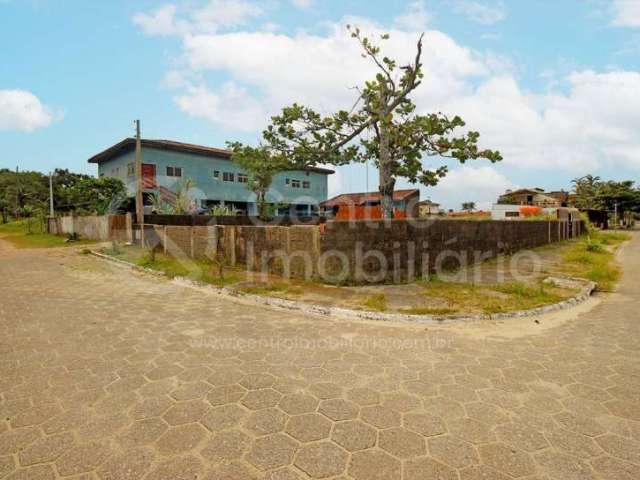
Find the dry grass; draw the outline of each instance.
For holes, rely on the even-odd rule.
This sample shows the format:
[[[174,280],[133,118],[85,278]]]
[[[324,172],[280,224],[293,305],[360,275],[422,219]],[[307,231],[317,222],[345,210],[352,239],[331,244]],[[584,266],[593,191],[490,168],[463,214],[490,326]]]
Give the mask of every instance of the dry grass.
[[[365,288],[328,286],[319,282],[290,281],[271,275],[267,281],[237,268],[227,268],[223,279],[219,278],[212,262],[187,260],[183,261],[157,253],[152,259],[147,252],[136,247],[110,246],[105,252],[136,264],[164,272],[170,277],[183,276],[219,286],[229,286],[245,293],[340,306],[360,308],[380,312],[388,311],[416,315],[488,314],[536,308],[561,301],[576,294],[577,290],[544,284],[542,280],[547,275],[566,275],[584,278],[597,282],[601,290],[610,290],[619,278],[620,270],[615,261],[614,254],[617,247],[630,237],[626,234],[617,232],[594,232],[590,236],[539,248],[534,251],[544,252],[544,273],[533,277],[529,283],[510,281],[504,283],[459,283],[444,281],[436,277],[412,285],[405,295],[391,292],[380,286],[381,291],[373,293]]]
[[[373,295],[367,298],[362,302],[362,306],[366,309],[379,312],[383,312],[387,310],[387,300],[385,294],[382,293],[380,294]]]
[[[564,253],[560,269],[568,275],[587,279],[596,283],[600,291],[612,291],[621,274],[620,266],[615,262],[615,252],[622,243],[630,239],[628,234],[620,232],[595,231],[580,239],[570,242],[568,248]]]
[[[540,282],[531,285],[515,282],[491,285],[476,285],[468,283],[454,283],[441,281],[437,278],[433,278],[423,284],[425,288],[423,294],[430,303],[438,305],[430,308],[448,309],[456,312],[479,313],[489,314],[517,310],[523,310],[535,308],[557,302],[573,294],[573,290],[562,289],[545,285]]]
[[[225,271],[223,278],[220,278],[217,267],[211,262],[187,259],[178,259],[174,257],[157,252],[153,255],[147,250],[132,246],[122,247],[112,244],[110,247],[103,249],[101,253],[119,258],[133,264],[161,272],[170,278],[179,277],[183,277],[217,286],[225,286],[237,283],[241,279],[237,271]]]

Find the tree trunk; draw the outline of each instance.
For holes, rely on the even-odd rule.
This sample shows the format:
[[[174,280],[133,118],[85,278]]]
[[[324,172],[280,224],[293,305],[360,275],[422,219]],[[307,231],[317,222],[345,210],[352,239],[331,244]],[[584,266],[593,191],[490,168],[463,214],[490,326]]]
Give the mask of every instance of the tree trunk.
[[[259,216],[261,220],[268,220],[267,215],[267,214],[266,191],[259,191],[257,195],[257,199],[258,215]]]
[[[389,149],[389,133],[388,120],[389,112],[384,108],[381,112],[381,118],[379,124],[379,190],[381,197],[382,215],[383,219],[393,219],[393,195],[395,183],[391,170],[391,161]],[[386,92],[381,92],[381,105],[387,105],[387,97]]]

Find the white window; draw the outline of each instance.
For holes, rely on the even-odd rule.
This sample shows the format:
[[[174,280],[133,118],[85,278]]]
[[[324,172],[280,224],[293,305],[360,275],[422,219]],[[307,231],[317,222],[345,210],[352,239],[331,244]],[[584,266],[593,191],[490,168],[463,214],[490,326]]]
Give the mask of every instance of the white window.
[[[235,174],[232,172],[223,172],[223,181],[230,182],[234,182],[235,180]]]
[[[169,177],[182,177],[182,167],[167,166],[166,169],[166,175]]]
[[[300,180],[296,180],[295,179],[291,180],[291,187],[294,188],[300,188],[301,184]]]
[[[127,166],[127,176],[134,176],[135,174],[135,164],[133,163],[128,163]]]
[[[238,174],[237,179],[239,183],[248,183],[248,178],[247,174],[239,173]]]
[[[310,189],[311,184],[310,183],[309,181],[303,181],[302,183],[302,187],[305,189]]]
[[[218,170],[214,170],[213,175],[213,176],[215,179],[219,179],[220,177],[220,172]]]

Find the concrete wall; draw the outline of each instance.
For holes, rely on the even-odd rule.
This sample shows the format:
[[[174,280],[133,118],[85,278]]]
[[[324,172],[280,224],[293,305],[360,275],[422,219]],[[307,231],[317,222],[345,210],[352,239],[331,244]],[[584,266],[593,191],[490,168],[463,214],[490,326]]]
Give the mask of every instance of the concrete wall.
[[[63,235],[78,234],[81,239],[103,241],[116,240],[125,242],[131,240],[131,223],[130,216],[120,215],[106,215],[104,216],[71,216],[48,218],[48,232],[57,235]]]
[[[147,226],[145,230],[145,246],[160,248],[173,255],[202,259],[214,259],[218,253],[230,265],[246,265],[250,270],[274,273],[297,278],[320,279],[330,283],[377,283],[389,281],[400,282],[410,280],[436,272],[440,269],[449,269],[520,251],[580,235],[584,228],[582,222],[532,221],[396,220],[387,223],[383,221],[365,222],[329,222],[324,226],[263,227],[259,226]]]
[[[582,222],[574,222],[572,228],[568,222],[552,221],[504,221],[436,220],[421,219],[412,221],[394,220],[387,224],[383,221],[371,222],[328,222],[321,243],[322,254],[327,256],[334,251],[332,258],[327,258],[325,263],[330,266],[331,272],[337,276],[347,263],[347,281],[356,283],[397,282],[424,276],[442,269],[449,269],[482,261],[504,254],[510,255],[522,250],[533,248],[580,235],[584,229]]]
[[[205,260],[223,259],[229,265],[246,265],[249,270],[262,271],[298,278],[312,278],[316,276],[318,259],[320,255],[320,228],[316,226],[265,227],[257,226],[194,226],[146,225],[144,233],[145,248],[156,248],[178,258],[183,257]],[[140,230],[135,230],[135,241],[140,242]]]

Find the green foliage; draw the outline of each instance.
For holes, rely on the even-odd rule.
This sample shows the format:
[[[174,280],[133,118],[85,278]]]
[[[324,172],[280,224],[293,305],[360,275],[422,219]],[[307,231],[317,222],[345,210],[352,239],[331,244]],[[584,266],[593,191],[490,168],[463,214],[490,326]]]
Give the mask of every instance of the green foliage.
[[[3,221],[8,219],[9,215],[16,217],[20,217],[29,216],[33,211],[44,210],[48,202],[49,194],[48,178],[41,173],[28,171],[24,172],[17,172],[6,169],[0,169],[0,207],[3,212]]]
[[[185,178],[178,183],[176,189],[176,194],[174,203],[170,206],[170,211],[172,214],[181,215],[189,213],[193,213],[194,207],[194,203],[190,193],[193,188],[195,188],[195,182],[189,178]]]
[[[594,242],[588,242],[586,246],[586,250],[589,252],[596,253],[601,253],[605,250],[602,244]]]
[[[164,200],[160,194],[156,192],[152,192],[149,197],[150,204],[153,212],[159,214],[171,214],[173,209],[172,205]]]
[[[114,240],[111,243],[110,247],[107,247],[103,249],[103,253],[107,255],[114,256],[119,256],[123,254],[124,252],[120,245],[118,241]]]
[[[215,205],[209,208],[209,214],[213,216],[237,216],[237,211],[232,208],[225,205]]]
[[[621,271],[615,260],[615,248],[630,238],[629,235],[620,232],[594,231],[587,236],[576,241],[571,242],[570,246],[563,256],[565,272],[573,276],[585,278],[596,283],[599,290],[611,291],[621,275]]]
[[[471,201],[470,202],[466,202],[462,203],[462,209],[463,211],[472,212],[476,209],[476,203]]]
[[[33,218],[24,220],[0,225],[0,237],[8,241],[17,248],[42,248],[61,247],[73,245],[94,243],[95,242],[84,240],[71,243],[67,242],[66,238],[46,233],[41,222],[33,222]],[[30,220],[32,222],[30,227],[29,225]]]
[[[479,149],[478,144],[479,134],[473,131],[457,136],[453,133],[466,125],[458,115],[451,118],[441,113],[419,115],[415,113],[416,107],[408,96],[422,83],[422,36],[418,41],[414,62],[400,67],[396,61],[381,55],[381,50],[357,28],[348,27],[353,38],[358,41],[363,51],[362,56],[371,60],[379,73],[358,89],[359,95],[350,111],[342,110],[324,117],[308,107],[297,104],[284,108],[279,116],[272,117],[272,122],[262,134],[270,152],[301,168],[322,162],[341,166],[353,162],[374,161],[380,172],[380,191],[383,196],[383,205],[386,218],[392,215],[392,197],[396,178],[401,177],[412,183],[420,183],[428,186],[435,185],[447,172],[446,165],[431,169],[423,167],[423,156],[437,156],[453,158],[463,163],[470,159],[484,158],[494,162],[503,159],[498,151]],[[388,40],[389,36],[385,34],[380,37],[381,41]]]
[[[237,142],[227,142],[228,147],[233,151],[232,160],[240,166],[248,175],[248,179],[247,188],[255,194],[259,217],[265,220],[271,218],[273,212],[269,212],[269,203],[267,197],[268,191],[272,183],[274,176],[279,172],[293,168],[293,164],[286,157],[271,146],[261,145],[257,147],[253,147]]]
[[[625,211],[640,212],[640,189],[635,186],[635,182],[629,180],[623,181],[603,181],[599,176],[587,175],[585,176],[572,180],[575,197],[575,206],[584,209],[599,209],[613,211],[617,208],[620,217]]]
[[[381,294],[372,295],[365,300],[362,305],[366,308],[370,310],[376,311],[383,312],[387,310],[387,302],[385,294],[381,293]]]
[[[125,196],[125,186],[119,179],[104,177],[99,179],[85,175],[72,173],[67,170],[56,169],[52,180],[54,196],[54,209],[59,212],[75,212],[80,214],[91,213],[103,214],[115,211]],[[17,172],[2,168],[0,172],[0,207],[4,224],[8,219],[9,215],[16,217],[29,217],[43,215],[49,211],[49,177],[39,172]]]
[[[124,184],[120,179],[108,177],[94,178],[96,177],[87,177],[81,179],[68,189],[67,197],[70,202],[70,206],[76,213],[83,214],[95,214],[102,215],[116,212],[119,206],[126,199],[126,190]]]

